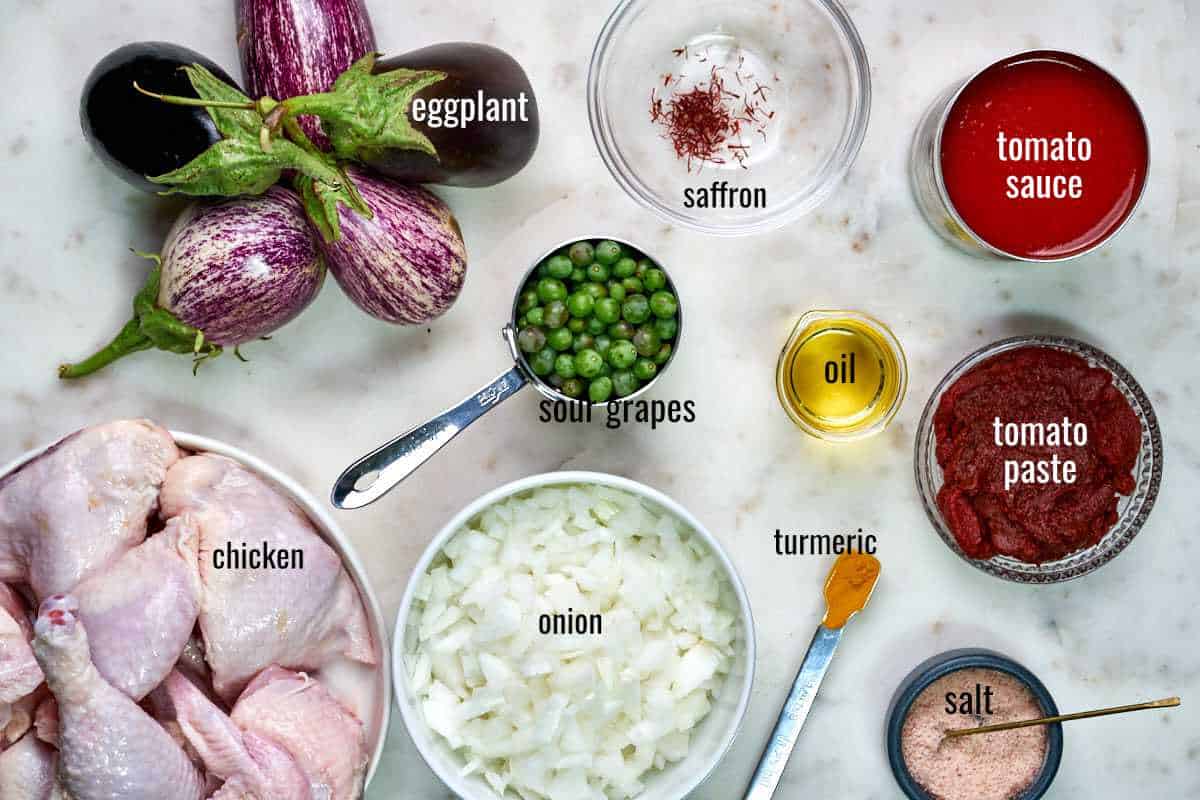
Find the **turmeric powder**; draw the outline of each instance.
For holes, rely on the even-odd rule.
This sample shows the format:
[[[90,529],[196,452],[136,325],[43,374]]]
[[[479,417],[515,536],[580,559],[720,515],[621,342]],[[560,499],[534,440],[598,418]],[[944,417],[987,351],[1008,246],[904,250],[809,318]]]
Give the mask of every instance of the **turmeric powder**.
[[[852,616],[865,607],[871,596],[881,571],[880,562],[872,555],[861,553],[845,553],[837,559],[827,578],[824,593],[827,605],[827,610],[822,625],[832,631],[843,627]]]

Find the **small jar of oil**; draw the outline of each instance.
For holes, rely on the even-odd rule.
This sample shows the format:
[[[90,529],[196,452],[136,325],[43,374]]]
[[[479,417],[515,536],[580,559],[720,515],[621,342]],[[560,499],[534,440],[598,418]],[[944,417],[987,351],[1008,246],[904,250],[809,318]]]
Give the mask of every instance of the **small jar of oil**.
[[[782,351],[777,367],[777,389],[780,401],[790,417],[806,433],[828,441],[848,441],[866,437],[884,430],[898,411],[907,390],[907,370],[905,357],[899,342],[887,326],[873,317],[855,311],[810,311],[801,317]]]

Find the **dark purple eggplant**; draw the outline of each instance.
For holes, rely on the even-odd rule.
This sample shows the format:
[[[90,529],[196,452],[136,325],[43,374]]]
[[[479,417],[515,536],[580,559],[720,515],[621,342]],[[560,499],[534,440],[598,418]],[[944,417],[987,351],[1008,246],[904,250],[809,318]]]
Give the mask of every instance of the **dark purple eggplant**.
[[[196,99],[197,94],[181,67],[198,63],[230,85],[237,87],[232,78],[216,64],[193,50],[166,42],[137,42],[118,48],[100,61],[87,78],[80,101],[80,119],[84,134],[95,152],[108,167],[131,185],[148,192],[159,192],[164,188],[151,182],[146,177],[168,173],[192,161],[222,137],[208,111],[204,108],[169,105],[138,92],[132,83],[168,94]]]
[[[134,316],[113,341],[86,361],[60,367],[60,378],[81,378],[132,352],[155,348],[193,356],[198,362],[218,355],[225,349],[268,336],[301,313],[317,297],[326,271],[314,231],[309,226],[301,200],[290,190],[274,186],[261,195],[218,202],[195,202],[181,214],[166,237],[161,256],[152,256],[158,263],[134,301]]]
[[[374,216],[369,219],[344,207],[340,209],[341,237],[335,242],[323,241],[321,247],[330,271],[343,290],[359,307],[376,318],[396,324],[424,324],[446,312],[457,298],[465,281],[466,250],[458,223],[445,203],[422,187],[402,184],[354,167],[346,170]]]
[[[377,171],[399,180],[470,187],[490,186],[508,179],[524,168],[535,152],[539,138],[539,119],[536,99],[528,77],[518,62],[502,50],[480,43],[455,42],[434,45],[377,62],[373,70],[377,75],[401,68],[443,72],[446,78],[416,93],[414,100],[438,101],[484,98],[522,102],[528,114],[524,122],[476,122],[463,127],[431,127],[427,121],[412,120],[413,127],[432,142],[437,151],[436,158],[417,150],[387,149],[364,152],[364,160]]]
[[[252,98],[268,96],[278,100],[327,91],[340,74],[365,55],[376,50],[376,42],[368,12],[362,0],[236,0],[237,33],[243,76]],[[328,142],[315,117],[303,116],[298,120],[305,133],[320,147],[328,150]]]

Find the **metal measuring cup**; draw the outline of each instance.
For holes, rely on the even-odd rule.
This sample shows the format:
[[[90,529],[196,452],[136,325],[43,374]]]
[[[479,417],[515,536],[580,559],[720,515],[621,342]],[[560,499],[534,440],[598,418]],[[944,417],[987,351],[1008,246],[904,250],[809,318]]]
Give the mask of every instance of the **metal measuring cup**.
[[[550,249],[534,262],[521,279],[514,294],[510,320],[500,331],[514,361],[512,368],[459,403],[426,422],[407,431],[356,461],[339,476],[332,491],[331,503],[340,510],[361,508],[379,499],[411,474],[474,421],[529,383],[546,399],[584,406],[623,404],[642,396],[657,382],[675,359],[683,331],[683,303],[679,302],[677,311],[678,331],[673,342],[671,355],[650,381],[628,396],[596,404],[585,399],[568,397],[544,379],[534,374],[517,342],[520,297],[530,278],[543,262],[564,248],[580,241],[611,240],[650,259],[662,269],[662,262],[642,248],[618,237],[600,235],[570,238]],[[679,297],[678,290],[667,272],[667,289]]]

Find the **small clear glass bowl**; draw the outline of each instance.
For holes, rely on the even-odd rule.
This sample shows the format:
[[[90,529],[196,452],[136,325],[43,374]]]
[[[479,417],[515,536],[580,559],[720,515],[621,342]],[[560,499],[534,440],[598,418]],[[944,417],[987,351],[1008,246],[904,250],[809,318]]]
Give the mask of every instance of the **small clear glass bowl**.
[[[870,315],[852,310],[813,310],[802,314],[780,354],[776,369],[776,385],[778,399],[792,422],[805,433],[820,440],[837,443],[858,441],[881,433],[891,424],[906,399],[908,384],[908,369],[906,356],[901,344],[891,329],[885,323]],[[883,412],[872,421],[864,421],[841,428],[822,428],[807,419],[788,400],[786,386],[789,380],[789,356],[798,339],[821,321],[844,321],[857,322],[873,332],[878,339],[874,344],[887,351],[893,361],[895,395]]]
[[[925,408],[917,431],[914,464],[916,480],[926,513],[937,532],[950,549],[973,566],[999,578],[1020,583],[1047,584],[1069,581],[1092,572],[1115,558],[1138,534],[1154,506],[1162,480],[1163,448],[1161,432],[1148,396],[1128,371],[1112,357],[1092,345],[1070,338],[1050,336],[1021,336],[995,342],[967,356],[949,372],[933,392]],[[1026,563],[1006,556],[997,556],[986,560],[972,559],[961,550],[937,504],[937,495],[943,483],[943,474],[936,456],[936,440],[933,418],[945,392],[960,378],[979,364],[1000,353],[1029,346],[1048,347],[1070,352],[1084,358],[1091,366],[1105,369],[1112,377],[1114,385],[1127,400],[1142,426],[1141,446],[1134,469],[1135,488],[1131,495],[1118,497],[1118,521],[1096,544],[1056,561],[1039,564]]]
[[[774,230],[814,210],[833,190],[856,158],[867,128],[870,103],[870,77],[865,49],[852,21],[837,0],[737,0],[622,0],[604,27],[593,52],[588,79],[589,121],[600,155],[618,183],[630,196],[668,221],[713,235],[744,235]],[[688,46],[690,75],[702,80],[707,68],[696,53],[743,53],[756,81],[765,87],[772,117],[764,135],[749,135],[744,167],[732,158],[722,165],[688,163],[680,158],[650,118],[651,92],[665,99],[673,90],[664,86],[664,77],[682,71],[676,50]],[[684,190],[710,187],[724,181],[733,190],[765,188],[767,202],[760,207],[730,209],[685,207]],[[729,69],[724,80],[733,87],[735,79]]]

